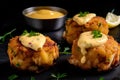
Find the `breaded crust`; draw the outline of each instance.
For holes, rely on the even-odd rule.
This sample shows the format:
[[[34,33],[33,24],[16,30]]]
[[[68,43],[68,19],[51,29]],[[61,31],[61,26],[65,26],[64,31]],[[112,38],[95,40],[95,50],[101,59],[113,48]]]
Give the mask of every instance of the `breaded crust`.
[[[72,48],[72,54],[69,59],[68,58],[69,63],[81,68],[82,69],[87,70],[95,68],[99,71],[104,71],[109,70],[113,68],[119,64],[120,49],[120,45],[116,42],[112,36],[108,36],[108,41],[104,44],[100,46],[95,47],[86,49],[87,50],[87,54],[85,55],[86,59],[85,63],[81,63],[81,59],[83,56],[81,52],[81,50],[77,45],[78,39],[74,40]]]
[[[80,34],[86,31],[99,30],[103,33],[106,34],[108,34],[109,30],[108,25],[106,21],[103,17],[97,16],[95,17],[93,17],[90,21],[83,25],[79,25],[74,21],[73,20],[72,18],[71,18],[66,21],[66,26],[65,24],[66,29],[63,35],[63,36],[69,44],[72,44],[74,42],[72,41],[79,37]]]
[[[59,51],[56,43],[48,37],[46,37],[46,41],[43,47],[44,48],[42,48],[37,51],[35,51],[29,48],[23,46],[19,40],[19,36],[15,36],[17,37],[12,38],[8,44],[8,48],[7,52],[10,60],[10,64],[18,69],[23,70],[27,70],[35,72],[37,72],[42,71],[39,69],[43,68],[47,68],[53,65],[54,65],[54,60],[58,58],[59,56]]]

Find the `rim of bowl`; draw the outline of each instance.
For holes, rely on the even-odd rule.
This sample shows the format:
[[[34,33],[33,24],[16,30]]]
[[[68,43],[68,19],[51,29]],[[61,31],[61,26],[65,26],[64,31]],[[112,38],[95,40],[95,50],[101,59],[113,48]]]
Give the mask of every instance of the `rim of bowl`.
[[[26,16],[27,13],[40,9],[47,9],[55,11],[58,11],[64,14],[63,16],[56,18],[50,18],[53,19],[57,19],[65,17],[68,13],[69,12],[65,9],[60,7],[52,6],[34,6],[26,8],[22,11],[22,13],[25,17],[33,19],[37,19],[37,18],[32,18],[28,16]],[[38,19],[39,20],[50,20],[48,19]]]

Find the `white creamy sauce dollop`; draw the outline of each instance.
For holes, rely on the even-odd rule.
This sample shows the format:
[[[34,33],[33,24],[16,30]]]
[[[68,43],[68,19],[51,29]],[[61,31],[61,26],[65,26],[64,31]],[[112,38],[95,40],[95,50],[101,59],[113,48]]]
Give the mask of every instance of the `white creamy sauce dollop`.
[[[102,36],[102,37],[97,38],[93,38],[93,36],[92,31],[87,31],[89,32],[85,32],[81,34],[78,40],[78,43],[77,44],[79,48],[80,46],[81,52],[84,58],[81,58],[81,62],[83,63],[86,61],[82,59],[86,59],[85,56],[87,53],[86,48],[89,48],[99,46],[105,43],[108,39],[106,35],[102,33],[101,32]]]
[[[76,14],[73,18],[73,20],[79,24],[79,25],[83,25],[87,23],[89,21],[94,17],[97,15],[94,13],[90,13],[88,14],[84,15],[86,16],[80,17],[79,18],[79,14]]]
[[[29,36],[29,32],[28,34],[22,35],[19,37],[19,39],[23,46],[24,45],[26,47],[30,48],[36,51],[40,48],[42,48],[46,41],[46,37],[42,34],[38,33],[40,34],[36,36]]]

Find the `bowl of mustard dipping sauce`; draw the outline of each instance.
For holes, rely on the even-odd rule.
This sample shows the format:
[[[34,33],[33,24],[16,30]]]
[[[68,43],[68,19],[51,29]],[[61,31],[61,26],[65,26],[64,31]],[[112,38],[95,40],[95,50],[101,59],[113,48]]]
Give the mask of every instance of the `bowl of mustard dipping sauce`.
[[[51,6],[37,6],[35,7],[30,7],[23,10],[22,14],[23,14],[28,25],[35,29],[39,31],[52,31],[57,30],[64,26],[68,11],[67,13],[67,10],[64,9],[59,7]]]

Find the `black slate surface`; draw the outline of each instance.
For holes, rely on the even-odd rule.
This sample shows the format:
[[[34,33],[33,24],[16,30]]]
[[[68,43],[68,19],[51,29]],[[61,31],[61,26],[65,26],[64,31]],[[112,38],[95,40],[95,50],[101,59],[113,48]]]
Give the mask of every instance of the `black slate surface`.
[[[97,15],[105,17],[106,14],[113,9],[115,9],[115,12],[113,13],[120,14],[119,5],[119,4],[118,0],[113,0],[105,2],[98,0],[82,0],[84,1],[76,0],[18,0],[5,0],[1,2],[0,3],[0,8],[1,12],[0,19],[1,17],[0,26],[0,35],[2,35],[7,32],[12,30],[12,29],[16,28],[16,31],[12,34],[13,36],[18,35],[20,35],[23,31],[24,29],[31,30],[31,29],[24,21],[24,19],[22,15],[22,10],[25,8],[32,6],[40,6],[47,5],[58,6],[67,9],[69,13],[68,14],[68,18],[72,16],[80,11],[84,11],[95,12]],[[106,80],[120,80],[120,66],[119,66],[112,70],[106,72],[102,72],[100,73],[92,70],[90,71],[84,71],[69,64],[67,60],[68,59],[70,55],[60,55],[55,65],[47,70],[38,74],[24,71],[20,71],[15,69],[10,66],[8,57],[7,52],[7,44],[10,38],[11,37],[7,37],[6,42],[2,44],[0,44],[0,80],[8,80],[8,77],[13,74],[19,75],[17,76],[19,77],[15,80],[31,80],[31,77],[33,77],[37,80],[57,80],[51,77],[51,73],[67,73],[67,76],[59,80],[100,80],[101,77],[105,78],[103,79]],[[44,34],[49,36],[64,48],[64,47],[69,46],[63,39],[62,36],[62,34],[64,30],[64,28],[63,28],[53,32],[41,32]],[[118,27],[111,29],[110,30],[109,35],[113,36],[117,42],[118,41],[120,44],[120,24]]]

